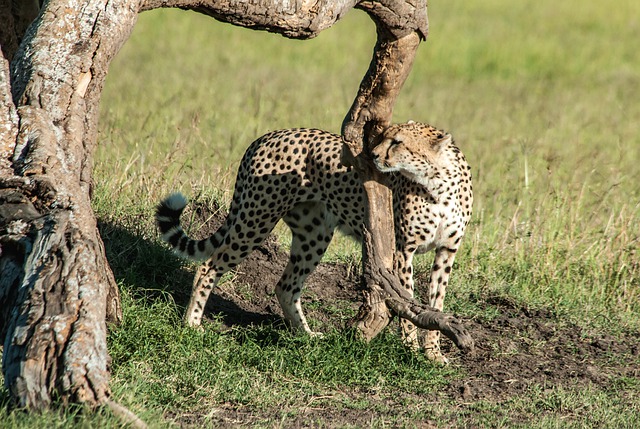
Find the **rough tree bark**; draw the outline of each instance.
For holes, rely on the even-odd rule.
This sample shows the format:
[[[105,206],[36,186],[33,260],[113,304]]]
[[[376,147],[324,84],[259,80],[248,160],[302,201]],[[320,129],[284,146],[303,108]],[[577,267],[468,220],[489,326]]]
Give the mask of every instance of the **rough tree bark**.
[[[107,261],[90,204],[93,153],[95,149],[99,99],[110,61],[128,37],[139,12],[160,7],[191,9],[236,25],[276,32],[292,38],[311,38],[334,23],[354,6],[367,11],[377,23],[378,37],[371,66],[342,128],[351,147],[355,164],[369,177],[366,186],[370,200],[368,225],[372,234],[365,251],[369,258],[366,272],[370,291],[360,327],[368,338],[374,336],[388,321],[388,308],[426,328],[457,328],[455,321],[410,302],[394,289],[393,263],[387,251],[393,236],[390,196],[381,176],[366,162],[367,149],[390,120],[394,101],[410,69],[420,39],[426,37],[426,1],[384,0],[369,1],[341,0],[299,1],[275,0],[50,0],[35,19],[37,2],[0,0],[0,116],[0,309],[0,336],[4,341],[2,366],[6,385],[18,405],[35,410],[49,406],[55,395],[64,402],[77,402],[92,406],[110,403],[106,321],[117,322],[122,318],[117,287]],[[449,330],[462,346],[466,345],[464,331]]]
[[[9,112],[9,121],[3,121],[2,151],[0,186],[0,296],[2,308],[11,309],[3,313],[0,324],[4,345],[2,366],[6,385],[19,406],[38,409],[48,406],[56,393],[64,401],[94,404],[105,403],[109,396],[108,354],[106,348],[106,320],[117,322],[121,317],[118,289],[108,264],[90,204],[93,149],[95,145],[100,94],[110,60],[127,38],[138,14],[125,2],[93,2],[52,1],[38,18],[38,27],[32,25],[23,35],[17,26],[12,33],[17,40],[24,39],[15,53],[3,39],[3,56],[12,58],[10,74],[4,58],[0,91],[2,110]],[[11,22],[3,15],[3,23]]]

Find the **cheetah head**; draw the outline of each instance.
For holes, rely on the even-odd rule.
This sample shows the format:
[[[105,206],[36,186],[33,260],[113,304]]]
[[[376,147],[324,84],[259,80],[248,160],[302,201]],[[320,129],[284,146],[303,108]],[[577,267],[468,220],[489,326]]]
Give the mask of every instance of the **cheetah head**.
[[[429,125],[410,122],[410,123],[390,126],[382,135],[381,142],[372,149],[373,162],[381,172],[399,172],[414,182],[427,186],[431,180],[438,176],[438,172],[447,161],[442,154],[442,149],[452,143],[452,136]]]

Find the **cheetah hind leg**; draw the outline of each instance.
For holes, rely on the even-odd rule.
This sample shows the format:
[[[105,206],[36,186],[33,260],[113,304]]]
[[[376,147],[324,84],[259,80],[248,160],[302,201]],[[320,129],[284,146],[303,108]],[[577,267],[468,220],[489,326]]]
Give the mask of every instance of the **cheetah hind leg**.
[[[290,323],[292,328],[312,336],[321,336],[322,334],[312,331],[309,326],[301,306],[300,297],[304,282],[310,273],[315,269],[325,252],[333,236],[334,230],[337,224],[332,215],[327,212],[326,207],[323,203],[304,203],[293,208],[283,219],[290,228],[292,233],[292,241],[289,261],[276,287],[276,294],[285,318]]]
[[[216,285],[223,274],[214,269],[210,260],[202,264],[197,271],[194,279],[192,291],[187,309],[184,317],[186,325],[201,331],[203,330],[201,324],[205,306],[212,289]]]
[[[274,215],[264,219],[264,227],[258,231],[249,228],[239,216],[227,220],[228,227],[224,228],[225,234],[222,240],[222,245],[216,249],[211,257],[200,266],[196,274],[190,299],[185,316],[185,321],[188,326],[200,327],[205,307],[211,292],[224,274],[238,265],[255,249],[263,242],[275,226],[280,217]]]

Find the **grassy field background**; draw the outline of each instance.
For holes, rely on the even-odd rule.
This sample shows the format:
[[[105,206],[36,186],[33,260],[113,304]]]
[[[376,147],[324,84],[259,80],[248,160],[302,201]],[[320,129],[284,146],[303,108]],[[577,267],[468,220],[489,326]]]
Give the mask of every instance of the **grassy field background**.
[[[153,206],[168,193],[177,189],[194,198],[228,204],[239,160],[250,142],[265,132],[280,128],[308,126],[337,132],[367,68],[375,38],[374,26],[366,15],[356,10],[312,41],[291,41],[275,35],[236,28],[193,13],[168,10],[143,13],[131,38],[113,63],[103,95],[98,151],[96,155],[94,207],[107,236],[118,238],[118,243],[105,243],[122,290],[125,322],[110,332],[114,396],[156,427],[219,425],[222,412],[228,424],[283,428],[301,424],[302,410],[321,408],[325,412],[304,423],[310,427],[348,426],[343,417],[374,409],[371,427],[425,427],[425,422],[440,427],[638,427],[640,423],[640,382],[637,377],[614,377],[609,386],[554,387],[553,380],[506,399],[460,402],[439,394],[451,381],[465,379],[464,364],[440,368],[405,350],[394,332],[388,332],[367,345],[340,331],[331,331],[323,342],[289,335],[278,324],[234,328],[220,332],[219,321],[210,322],[203,334],[181,327],[182,308],[173,301],[169,288],[190,289],[190,278],[161,278],[168,269],[193,271],[194,265],[179,262],[158,244],[152,217]],[[640,3],[634,0],[603,2],[563,1],[430,1],[430,37],[421,47],[412,72],[396,105],[394,121],[417,120],[451,131],[473,169],[475,195],[474,216],[457,261],[446,306],[448,311],[489,324],[500,312],[486,302],[492,296],[555,315],[557,323],[637,342],[640,328],[640,41]],[[0,410],[0,422],[10,427],[87,427],[118,426],[118,422],[106,411],[90,416],[73,413],[30,416]],[[324,259],[358,265],[358,245],[339,238]],[[430,266],[432,255],[418,257],[417,267],[424,272]],[[392,406],[371,397],[400,397]],[[637,353],[624,364],[640,366]],[[287,246],[286,230],[280,228],[280,241]]]

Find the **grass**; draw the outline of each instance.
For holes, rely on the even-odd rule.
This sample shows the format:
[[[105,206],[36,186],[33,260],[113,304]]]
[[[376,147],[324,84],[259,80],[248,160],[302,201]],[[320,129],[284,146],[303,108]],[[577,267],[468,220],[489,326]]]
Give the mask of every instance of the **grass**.
[[[305,410],[327,409],[341,415],[370,412],[372,427],[415,427],[428,420],[437,426],[520,427],[640,427],[638,378],[615,378],[610,388],[537,386],[515,397],[461,404],[439,393],[448,383],[465,378],[465,368],[435,368],[419,356],[406,352],[396,335],[389,331],[367,345],[343,332],[332,332],[322,341],[293,336],[278,326],[239,327],[223,332],[214,321],[202,333],[183,328],[179,320],[183,310],[172,300],[171,287],[188,287],[191,265],[178,262],[159,246],[150,213],[157,201],[172,190],[227,204],[240,157],[251,140],[272,129],[309,125],[337,132],[367,68],[375,38],[374,27],[364,13],[354,12],[312,41],[290,41],[278,36],[235,28],[196,14],[177,11],[155,11],[142,14],[130,40],[113,62],[103,96],[98,151],[96,155],[94,208],[104,227],[117,230],[118,243],[109,243],[110,260],[121,286],[125,316],[123,325],[109,331],[114,397],[134,410],[155,427],[214,425],[217,415],[235,415],[237,425],[286,428],[305,416]],[[548,308],[568,323],[614,336],[640,329],[640,122],[640,63],[636,41],[640,36],[640,4],[632,0],[618,0],[614,5],[573,0],[563,2],[490,0],[479,2],[454,0],[430,3],[430,38],[420,49],[413,70],[396,105],[395,121],[425,121],[452,132],[474,170],[474,216],[454,269],[447,310],[488,321],[501,315],[481,298],[498,295],[534,308]],[[106,410],[91,415],[80,410],[32,416],[1,409],[2,427],[88,427],[119,426]],[[357,264],[359,246],[340,238],[331,247],[326,259]],[[417,269],[425,271],[431,263],[431,255],[417,259]],[[162,277],[173,270],[177,277]]]
[[[112,335],[111,357],[118,363],[117,371],[127,380],[139,373],[141,367],[153,367],[152,376],[147,381],[144,394],[157,405],[180,409],[205,410],[224,402],[261,408],[275,407],[288,408],[339,388],[373,388],[382,384],[395,388],[419,392],[428,391],[445,382],[442,375],[433,378],[435,370],[420,356],[407,352],[395,335],[383,335],[370,345],[341,333],[330,333],[322,341],[294,335],[287,331],[269,326],[233,329],[228,332],[219,332],[215,324],[206,326],[203,333],[180,326],[175,306],[169,302],[157,301],[151,306],[141,306],[129,297],[124,297],[127,304],[126,324]],[[133,328],[140,334],[134,338],[128,334]],[[379,354],[378,347],[388,350],[390,354]]]

